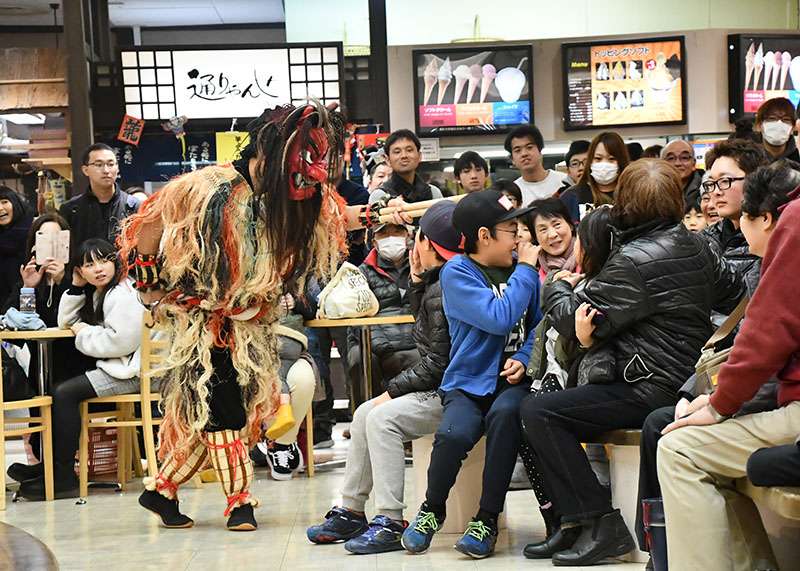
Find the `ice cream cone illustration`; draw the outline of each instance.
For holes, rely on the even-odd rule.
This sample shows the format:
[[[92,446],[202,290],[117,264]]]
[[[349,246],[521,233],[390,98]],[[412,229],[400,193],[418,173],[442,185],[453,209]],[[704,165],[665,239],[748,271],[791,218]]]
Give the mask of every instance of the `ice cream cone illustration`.
[[[642,76],[641,71],[637,66],[635,61],[629,61],[628,66],[628,75],[629,79],[641,79]]]
[[[487,64],[482,67],[482,81],[481,88],[480,103],[484,103],[486,97],[489,89],[497,74],[495,66],[491,64]]]
[[[438,77],[439,66],[436,59],[432,59],[426,67],[423,74],[425,87],[423,104],[427,106],[433,89],[436,84]]]
[[[769,89],[769,82],[774,68],[775,62],[775,55],[773,51],[768,51],[764,56],[764,90]]]
[[[746,78],[744,86],[744,91],[749,90],[749,85],[752,74],[754,63],[755,52],[754,51],[754,44],[751,42],[746,54],[745,60],[746,74]]]
[[[666,57],[661,51],[656,55],[656,66],[653,70],[648,72],[646,78],[651,91],[652,99],[657,103],[665,103],[669,98],[671,92],[678,80],[674,78],[666,66]]]
[[[774,51],[774,64],[772,72],[772,78],[770,90],[771,89],[775,91],[782,65],[782,52],[778,51]],[[765,81],[765,90],[767,87]]]
[[[789,74],[792,84],[792,90],[800,90],[800,56],[795,56],[791,61],[789,68]]]
[[[450,60],[448,57],[440,68],[438,74],[438,84],[439,90],[437,103],[441,106],[445,92],[452,79],[452,72]]]
[[[788,51],[784,51],[782,54],[781,78],[780,83],[780,89],[783,90],[785,89],[786,78],[789,71],[790,66],[792,59],[791,55]]]
[[[469,67],[470,73],[468,88],[467,98],[466,102],[471,103],[475,91],[483,76],[481,66],[476,64]]]
[[[763,43],[761,43],[756,51],[754,59],[754,71],[755,69],[754,77],[753,90],[757,90],[758,88],[760,77],[764,66],[763,47]]]
[[[455,69],[453,74],[456,82],[455,87],[454,104],[459,103],[460,97],[464,87],[471,75],[469,67],[465,65],[460,65]]]
[[[625,74],[624,69],[621,62],[617,62],[613,67],[612,72],[612,77],[616,80],[625,79]]]

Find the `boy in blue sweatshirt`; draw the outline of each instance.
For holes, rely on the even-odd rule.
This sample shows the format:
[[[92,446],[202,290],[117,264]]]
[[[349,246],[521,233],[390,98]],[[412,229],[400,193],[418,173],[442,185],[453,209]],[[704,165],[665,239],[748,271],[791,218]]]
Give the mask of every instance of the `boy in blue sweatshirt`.
[[[456,550],[475,558],[484,558],[493,552],[497,536],[497,518],[502,510],[522,437],[519,418],[519,403],[530,391],[530,379],[525,379],[525,366],[529,359],[533,341],[532,333],[541,317],[538,295],[540,284],[535,266],[536,248],[517,239],[517,218],[533,209],[514,209],[508,198],[498,191],[488,190],[468,194],[454,209],[454,225],[463,234],[465,255],[454,256],[440,273],[444,311],[449,324],[452,345],[449,365],[445,371],[440,390],[444,408],[443,420],[435,435],[429,470],[426,497],[415,520],[405,531],[402,542],[408,552],[419,553],[426,551],[445,518],[445,503],[463,461],[482,435],[486,434],[486,454],[479,511],[455,546]]]

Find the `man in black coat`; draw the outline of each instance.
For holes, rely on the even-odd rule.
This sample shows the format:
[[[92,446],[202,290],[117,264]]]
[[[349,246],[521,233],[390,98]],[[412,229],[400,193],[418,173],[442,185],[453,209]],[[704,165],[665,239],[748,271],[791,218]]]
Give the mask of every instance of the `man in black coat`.
[[[92,238],[99,238],[114,243],[119,233],[119,223],[125,218],[138,211],[140,204],[137,199],[120,190],[116,183],[119,168],[113,149],[102,143],[95,143],[84,150],[82,172],[90,179],[89,188],[83,193],[65,202],[59,209],[59,214],[69,223],[72,233],[72,243],[76,248],[86,240]]]

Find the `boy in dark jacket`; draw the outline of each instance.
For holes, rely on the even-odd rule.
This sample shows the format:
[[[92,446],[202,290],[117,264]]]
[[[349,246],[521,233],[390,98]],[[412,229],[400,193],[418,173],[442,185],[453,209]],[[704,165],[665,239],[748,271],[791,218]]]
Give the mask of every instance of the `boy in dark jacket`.
[[[323,524],[307,529],[308,538],[315,543],[330,543],[346,539],[345,549],[360,554],[402,550],[400,539],[407,524],[402,518],[405,462],[403,443],[431,433],[439,426],[442,416],[442,403],[436,391],[449,361],[450,335],[442,307],[442,292],[438,275],[445,262],[460,251],[461,234],[452,226],[453,202],[442,201],[429,208],[421,219],[414,250],[411,255],[411,273],[408,284],[411,307],[416,318],[413,328],[413,336],[422,359],[415,365],[403,371],[387,382],[387,391],[358,407],[353,417],[342,496],[342,506],[336,506],[329,511]],[[363,512],[365,504],[374,486],[377,514],[369,524]]]
[[[514,209],[509,199],[499,191],[489,190],[468,194],[455,208],[453,221],[464,237],[466,255],[454,257],[442,270],[441,277],[445,314],[449,323],[452,342],[451,361],[445,372],[440,390],[444,408],[443,420],[435,435],[429,470],[426,497],[417,517],[403,535],[403,546],[412,553],[424,553],[445,518],[445,503],[464,459],[485,432],[487,438],[480,510],[454,548],[477,559],[493,553],[497,535],[497,518],[502,510],[521,440],[518,404],[530,390],[530,379],[525,379],[525,365],[529,360],[533,339],[530,333],[541,318],[538,295],[539,284],[534,247],[518,240],[515,219],[533,209]],[[512,255],[517,250],[518,264]]]

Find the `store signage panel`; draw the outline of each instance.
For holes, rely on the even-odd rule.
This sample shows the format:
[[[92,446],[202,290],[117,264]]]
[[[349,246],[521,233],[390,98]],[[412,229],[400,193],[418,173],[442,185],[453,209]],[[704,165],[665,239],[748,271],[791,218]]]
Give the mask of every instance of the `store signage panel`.
[[[770,99],[782,97],[790,100],[796,108],[800,99],[800,35],[760,35],[743,34],[728,36],[729,70],[729,120],[733,122],[742,117],[753,118],[761,104]]]
[[[453,48],[414,50],[413,54],[415,101],[415,116],[417,131],[420,135],[440,135],[484,134],[495,132],[506,132],[518,125],[532,122],[533,96],[532,74],[533,70],[531,46],[504,46],[496,47]]]
[[[566,130],[624,126],[682,124],[686,122],[685,50],[683,37],[621,41],[614,43],[604,42],[569,44],[562,44],[564,93],[564,126]]]
[[[177,115],[183,115],[190,119],[224,119],[257,117],[264,109],[290,103],[297,104],[314,97],[326,105],[341,101],[343,87],[341,69],[341,44],[291,45],[285,46],[255,47],[207,50],[186,48],[122,48],[120,52],[121,80],[126,114],[148,120],[166,120]]]

